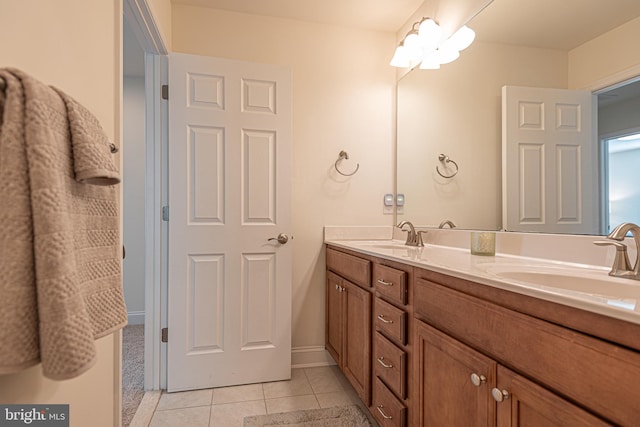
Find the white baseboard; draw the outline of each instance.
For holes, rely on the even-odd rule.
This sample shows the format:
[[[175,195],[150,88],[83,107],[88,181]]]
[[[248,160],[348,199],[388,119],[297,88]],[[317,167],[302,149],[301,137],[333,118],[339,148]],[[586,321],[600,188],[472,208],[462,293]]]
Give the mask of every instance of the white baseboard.
[[[336,363],[330,355],[325,349],[324,346],[308,346],[304,347],[296,347],[292,348],[291,357],[292,355],[292,368],[303,368],[335,365]]]
[[[143,325],[145,322],[145,312],[143,311],[134,311],[132,312],[128,312],[128,324],[131,325]]]

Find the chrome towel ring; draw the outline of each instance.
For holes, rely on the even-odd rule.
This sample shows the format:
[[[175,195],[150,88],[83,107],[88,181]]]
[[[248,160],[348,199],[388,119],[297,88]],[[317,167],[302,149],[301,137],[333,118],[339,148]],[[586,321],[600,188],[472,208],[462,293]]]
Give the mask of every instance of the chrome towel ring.
[[[348,153],[345,151],[340,151],[339,156],[334,165],[335,168],[338,173],[344,176],[353,176],[359,169],[359,163],[357,164],[355,169],[353,172],[349,173],[345,173],[340,170],[338,166],[338,163],[345,159],[349,159]]]
[[[439,160],[445,167],[446,168],[448,163],[452,163],[455,167],[455,171],[450,175],[444,175],[438,168],[438,166],[436,166],[436,170],[439,175],[447,179],[452,178],[457,174],[459,169],[457,163],[449,158],[449,157],[443,154],[440,154],[438,158]]]

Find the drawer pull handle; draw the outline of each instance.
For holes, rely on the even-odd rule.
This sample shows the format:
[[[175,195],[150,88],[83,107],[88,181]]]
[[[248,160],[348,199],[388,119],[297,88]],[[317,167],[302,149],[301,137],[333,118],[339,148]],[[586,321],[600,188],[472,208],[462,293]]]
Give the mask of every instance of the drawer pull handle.
[[[378,363],[384,367],[385,368],[393,368],[393,365],[391,364],[386,364],[384,361],[384,357],[382,356],[378,358],[377,359]]]
[[[478,387],[483,384],[486,383],[486,377],[483,375],[479,375],[475,373],[472,373],[471,376],[471,381],[473,384],[474,385]]]
[[[491,392],[493,397],[497,402],[501,402],[504,400],[509,399],[509,392],[505,390],[501,390],[497,388],[493,388]]]
[[[378,279],[377,282],[382,285],[387,286],[393,286],[393,282],[386,282],[386,281],[382,279]]]
[[[393,322],[393,320],[388,320],[383,317],[385,316],[381,314],[377,316],[378,319],[383,322],[387,324],[392,324]]]
[[[383,410],[383,405],[380,405],[376,407],[376,408],[381,415],[384,419],[392,419],[392,416],[387,415]]]

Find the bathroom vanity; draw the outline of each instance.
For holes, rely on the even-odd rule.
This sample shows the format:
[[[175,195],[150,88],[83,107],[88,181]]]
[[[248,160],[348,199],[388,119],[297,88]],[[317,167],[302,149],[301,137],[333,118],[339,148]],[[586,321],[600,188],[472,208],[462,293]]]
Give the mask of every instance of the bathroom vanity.
[[[608,278],[605,271],[508,256],[482,257],[470,255],[468,250],[426,244],[424,248],[411,248],[398,241],[327,241],[326,347],[381,426],[481,426],[542,425],[573,426],[640,425],[640,308],[640,282]],[[613,292],[580,291],[573,283],[596,286],[603,275],[605,284],[610,282]],[[562,285],[554,289],[553,280]]]

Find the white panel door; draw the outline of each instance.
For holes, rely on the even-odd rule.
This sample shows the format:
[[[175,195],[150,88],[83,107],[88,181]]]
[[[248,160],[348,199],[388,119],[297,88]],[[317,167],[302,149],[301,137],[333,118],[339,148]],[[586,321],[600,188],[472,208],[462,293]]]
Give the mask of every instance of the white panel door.
[[[291,270],[292,242],[283,243],[269,239],[291,231],[291,86],[289,68],[181,54],[170,54],[169,59],[169,193],[168,356],[167,389],[174,391],[290,379],[291,349]]]
[[[503,158],[503,228],[510,231],[533,231],[563,233],[596,234],[599,230],[596,190],[598,171],[596,159],[597,150],[592,113],[592,96],[591,92],[556,89],[506,86],[502,90]]]

